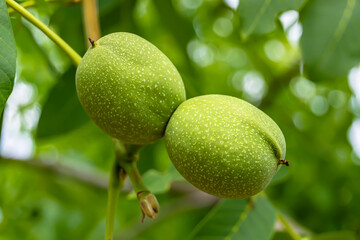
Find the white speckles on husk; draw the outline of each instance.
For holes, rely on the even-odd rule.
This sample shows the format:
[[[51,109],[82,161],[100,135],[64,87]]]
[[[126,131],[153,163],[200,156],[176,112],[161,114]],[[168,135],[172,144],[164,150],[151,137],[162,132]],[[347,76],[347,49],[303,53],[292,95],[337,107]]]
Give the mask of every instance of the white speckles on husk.
[[[94,122],[108,134],[126,143],[144,145],[154,142],[163,136],[167,122],[178,105],[186,100],[184,87],[181,77],[173,64],[158,48],[139,36],[129,33],[112,33],[99,39],[94,47],[90,47],[79,64],[76,74],[76,84],[78,96],[83,107]]]
[[[166,145],[170,158],[179,172],[193,185],[203,191],[216,196],[227,198],[245,198],[257,194],[265,188],[280,167],[279,160],[285,158],[285,139],[280,129],[272,119],[260,110],[247,102],[233,97],[220,95],[206,95],[187,100],[180,105],[171,117],[165,132]]]

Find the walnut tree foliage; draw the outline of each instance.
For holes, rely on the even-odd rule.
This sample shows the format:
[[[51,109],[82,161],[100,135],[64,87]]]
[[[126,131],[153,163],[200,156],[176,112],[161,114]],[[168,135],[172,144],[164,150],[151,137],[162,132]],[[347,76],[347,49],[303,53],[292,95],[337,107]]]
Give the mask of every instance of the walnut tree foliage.
[[[139,169],[147,186],[157,197],[162,209],[158,218],[141,223],[141,213],[135,195],[126,183],[119,200],[115,224],[115,239],[246,239],[276,240],[296,239],[279,224],[278,212],[283,214],[298,236],[314,239],[356,239],[360,237],[360,174],[360,160],[353,146],[350,128],[360,118],[360,100],[353,88],[360,86],[360,79],[348,80],[360,68],[360,0],[241,0],[234,8],[233,1],[209,0],[135,0],[102,0],[98,2],[102,35],[120,31],[134,33],[148,40],[165,53],[174,64],[183,78],[188,98],[206,94],[225,94],[243,99],[260,108],[278,124],[285,136],[287,148],[286,159],[292,162],[289,168],[283,167],[263,193],[251,199],[218,199],[197,191],[179,175],[170,161],[162,139],[145,147],[140,154]],[[31,161],[21,161],[2,153],[0,161],[0,240],[25,239],[103,239],[105,225],[107,177],[114,157],[112,139],[91,122],[79,103],[75,88],[75,68],[65,54],[36,28],[7,6],[5,0],[0,0],[0,109],[3,113],[2,121],[12,116],[17,120],[3,121],[1,145],[3,153],[20,151],[24,147],[21,142],[12,144],[5,133],[11,131],[9,124],[32,138],[33,150],[28,157]],[[27,9],[50,27],[81,55],[86,52],[87,44],[83,26],[81,3],[68,0],[37,0]],[[28,96],[14,95],[20,99],[8,97],[20,87],[26,86]],[[19,103],[10,114],[10,109],[14,102]]]

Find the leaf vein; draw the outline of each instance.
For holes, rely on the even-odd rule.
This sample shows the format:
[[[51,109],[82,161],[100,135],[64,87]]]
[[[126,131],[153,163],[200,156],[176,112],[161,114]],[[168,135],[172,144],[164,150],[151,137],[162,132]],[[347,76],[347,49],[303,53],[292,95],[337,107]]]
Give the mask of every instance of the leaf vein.
[[[247,35],[253,31],[254,31],[255,28],[262,15],[266,12],[265,11],[268,7],[271,2],[271,0],[265,0],[254,20],[248,29],[245,33],[245,35]]]
[[[343,36],[346,29],[353,14],[353,10],[354,10],[356,4],[356,0],[347,0],[347,4],[344,10],[341,18],[337,26],[332,39],[328,44],[323,53],[322,57],[320,58],[324,60],[325,61],[318,61],[323,63],[323,65],[326,65],[329,60],[330,56],[334,53],[334,50],[340,41]]]
[[[238,219],[229,233],[224,239],[225,240],[231,240],[233,236],[239,229],[241,225],[248,216],[248,215],[252,208],[255,203],[250,200],[247,204],[246,207],[242,213],[240,214]]]

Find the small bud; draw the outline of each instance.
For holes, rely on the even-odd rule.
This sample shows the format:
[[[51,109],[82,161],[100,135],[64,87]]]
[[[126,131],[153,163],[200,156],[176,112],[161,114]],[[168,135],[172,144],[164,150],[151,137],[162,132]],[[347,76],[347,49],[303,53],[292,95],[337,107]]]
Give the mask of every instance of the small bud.
[[[159,209],[160,207],[156,197],[154,196],[156,195],[150,194],[146,196],[146,199],[150,204],[153,210],[156,215],[159,213]]]
[[[143,196],[139,198],[140,206],[143,216],[142,219],[142,223],[145,217],[146,216],[150,218],[155,219],[157,216],[159,212],[159,204],[156,198],[153,194],[149,193],[145,196]]]

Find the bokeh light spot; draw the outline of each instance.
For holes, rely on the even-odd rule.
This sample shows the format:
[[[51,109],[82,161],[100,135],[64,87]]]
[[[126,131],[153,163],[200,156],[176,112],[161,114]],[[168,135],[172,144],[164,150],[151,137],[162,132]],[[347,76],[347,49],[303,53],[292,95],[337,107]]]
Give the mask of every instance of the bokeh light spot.
[[[298,77],[291,80],[290,85],[291,90],[294,95],[303,100],[307,101],[314,97],[316,92],[316,85],[312,82],[303,77]]]
[[[327,112],[329,105],[326,98],[322,96],[316,96],[311,100],[310,104],[310,108],[313,113],[318,116],[324,115]]]
[[[329,104],[333,107],[338,109],[343,107],[345,105],[347,98],[346,100],[346,96],[344,92],[337,90],[333,90],[329,92],[328,97]]]
[[[258,105],[266,93],[267,91],[267,86],[262,75],[259,72],[255,71],[249,71],[244,77],[242,83],[242,88],[244,92],[244,98],[249,101],[255,105]]]
[[[240,70],[238,71],[236,71],[233,75],[231,79],[232,85],[236,90],[241,91],[242,91],[243,87],[242,88],[243,83],[243,79],[245,75],[248,72]]]
[[[198,65],[201,67],[205,67],[210,65],[213,63],[214,59],[214,53],[212,49],[207,45],[197,40],[193,40],[187,45],[188,54],[193,61]]]
[[[305,115],[301,112],[296,112],[292,115],[292,119],[294,124],[296,128],[300,130],[304,130],[306,128],[306,124],[304,116]]]
[[[182,5],[187,8],[190,9],[197,9],[201,5],[203,1],[201,0],[182,0]]]
[[[224,0],[224,1],[229,7],[233,9],[237,9],[237,8],[239,4],[239,0]]]
[[[214,22],[213,27],[213,31],[218,35],[222,37],[226,37],[230,35],[233,31],[233,25],[230,19],[226,18],[219,18]]]
[[[296,11],[292,10],[284,12],[280,17],[280,20],[286,33],[288,39],[293,45],[297,45],[299,41],[302,34],[302,26],[299,21],[299,13]]]
[[[356,97],[359,102],[360,100],[360,67],[355,67],[351,69],[348,76],[349,84]]]
[[[359,159],[360,157],[360,119],[355,119],[357,120],[354,120],[350,128],[349,129],[348,134],[348,138],[353,148],[353,150]]]
[[[265,44],[264,49],[266,56],[271,60],[275,62],[281,61],[285,55],[286,51],[285,47],[284,46],[280,41],[276,40],[270,40]]]
[[[1,208],[0,209],[0,225],[2,223],[3,219],[3,212]]]

